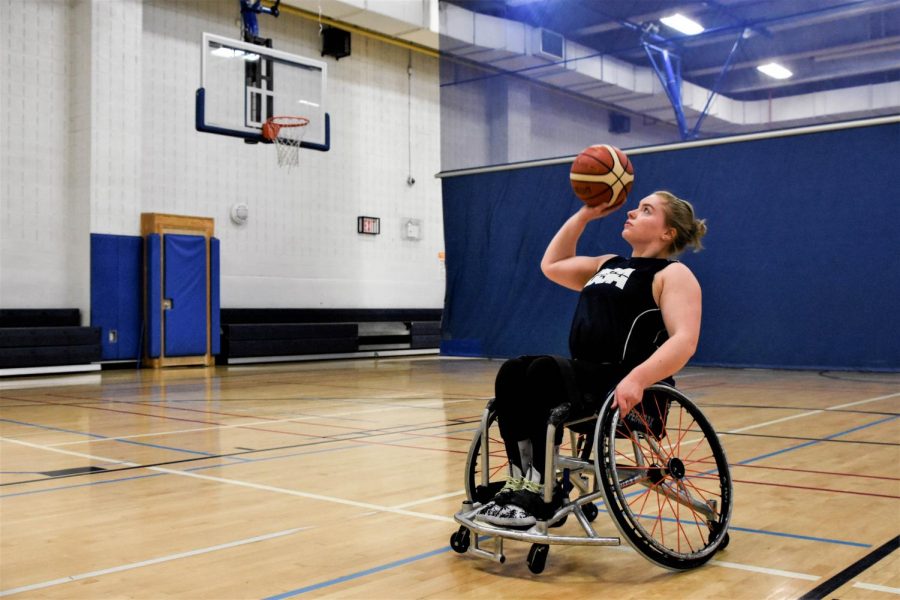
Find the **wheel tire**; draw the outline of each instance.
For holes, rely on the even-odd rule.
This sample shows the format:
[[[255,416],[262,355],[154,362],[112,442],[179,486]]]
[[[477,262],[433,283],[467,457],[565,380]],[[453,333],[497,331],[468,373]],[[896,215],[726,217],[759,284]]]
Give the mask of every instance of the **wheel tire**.
[[[697,406],[672,386],[658,384],[646,389],[643,401],[633,409],[627,421],[621,420],[610,395],[602,407],[597,421],[595,439],[595,468],[598,482],[610,515],[621,533],[638,552],[655,564],[673,570],[688,570],[706,563],[726,541],[733,500],[732,482],[725,453],[713,428]],[[676,500],[677,495],[689,497],[693,502]],[[716,506],[715,514],[709,515],[708,506]]]
[[[476,431],[467,454],[465,486],[468,499],[473,502],[484,504],[494,497],[502,488],[506,481],[507,467],[508,461],[506,457],[503,442],[500,436],[496,413],[492,410],[489,403],[487,409],[489,450],[491,457],[489,485],[482,485],[481,467],[482,460],[481,451],[482,432],[480,428]]]
[[[466,553],[470,545],[470,530],[462,525],[458,530],[451,535],[450,542],[451,548],[456,552],[462,554]]]
[[[545,544],[533,544],[528,554],[527,561],[528,567],[531,572],[535,574],[539,574],[543,572],[549,552],[549,545]]]
[[[724,551],[728,546],[730,542],[730,536],[727,532],[725,534],[718,546],[717,551]]]

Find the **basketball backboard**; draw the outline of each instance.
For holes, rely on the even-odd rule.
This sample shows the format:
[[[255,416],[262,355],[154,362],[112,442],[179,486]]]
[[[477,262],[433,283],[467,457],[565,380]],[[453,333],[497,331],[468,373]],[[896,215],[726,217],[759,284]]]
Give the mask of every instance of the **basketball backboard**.
[[[262,126],[268,118],[276,116],[293,116],[309,118],[300,147],[327,152],[330,148],[330,122],[326,104],[327,66],[324,62],[253,44],[204,32],[201,61],[201,83],[196,95],[196,130],[205,132],[242,138],[249,141],[266,142],[262,135]]]

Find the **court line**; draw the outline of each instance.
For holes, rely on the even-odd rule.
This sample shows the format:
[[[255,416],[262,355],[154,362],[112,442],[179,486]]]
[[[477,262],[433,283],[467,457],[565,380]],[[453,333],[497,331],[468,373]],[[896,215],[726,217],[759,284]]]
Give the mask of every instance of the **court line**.
[[[466,493],[464,489],[453,492],[438,495],[394,506],[392,507],[396,509],[403,509],[449,498],[462,495]]]
[[[401,566],[448,552],[452,549],[448,546],[374,567],[322,582],[270,596],[264,598],[264,600],[281,600],[341,583],[349,581]]]
[[[734,463],[729,466],[734,467],[740,467],[753,469],[757,469],[781,471],[796,473],[810,473],[820,475],[831,475],[839,477],[851,477],[890,481],[900,481],[900,478],[896,477],[873,475],[866,475],[857,473],[839,472],[835,472],[822,470],[780,467],[765,465],[755,465]]]
[[[756,534],[790,538],[821,543],[826,543],[868,548],[872,545],[864,543],[781,532],[740,527],[732,525],[729,529]],[[1,498],[64,490],[87,486],[129,481],[140,478],[155,477],[165,475],[160,473],[111,480],[107,480],[40,490],[2,495]],[[465,490],[451,492],[390,507],[396,509],[403,509],[465,494]],[[338,451],[355,448],[355,446],[345,446],[347,447],[322,449],[291,454],[287,455],[248,460],[248,462],[261,462],[328,452]],[[224,468],[235,466],[235,464],[224,464],[193,467],[188,471],[195,471]],[[606,512],[604,508],[600,508],[600,512]],[[372,510],[370,514],[377,512]]]
[[[148,470],[180,476],[221,483],[263,491],[268,491],[315,500],[330,502],[380,512],[384,512],[414,517],[422,519],[453,523],[453,518],[417,512],[370,503],[350,500],[262,484],[248,482],[227,478],[217,477],[155,466],[146,466]],[[14,439],[0,437],[0,441],[4,441],[47,451],[71,455],[94,460],[140,467],[141,465],[94,455],[85,454]]]
[[[293,496],[345,505],[380,512],[384,512],[414,517],[422,519],[451,523],[455,522],[452,518],[443,516],[405,510],[376,504],[317,494],[273,486],[242,481],[234,479],[211,476],[159,467],[148,467],[153,470],[165,473],[243,487],[263,491],[269,491]]]
[[[99,441],[108,441],[112,439],[102,435],[92,433],[66,429],[38,424],[30,423],[4,418],[0,418],[0,422],[12,423],[17,425],[61,432],[89,437],[94,439],[81,441],[81,443],[95,443]],[[218,456],[205,452],[185,449],[128,440],[113,440],[122,443],[154,448],[197,455],[207,457],[214,457]]]
[[[857,588],[894,594],[896,595],[900,595],[900,588],[891,587],[887,586],[872,584],[865,583],[861,582],[857,582],[852,585],[852,587]]]
[[[451,548],[448,546],[437,549],[339,577],[309,585],[266,597],[262,600],[282,600],[368,576],[377,573],[443,554],[451,552]],[[817,581],[821,577],[802,573],[715,560],[711,560],[708,564],[720,567],[808,581]],[[622,551],[635,552],[631,547],[619,547],[614,549]]]
[[[818,409],[765,422],[741,428],[729,430],[723,433],[738,433],[785,422],[818,414],[833,410],[837,410],[886,399],[897,396],[900,396],[900,392],[862,400],[828,407],[822,409]]]
[[[805,490],[817,492],[854,495],[894,499],[900,499],[900,496],[891,494],[885,494],[873,492],[864,492],[849,490],[789,484],[737,479],[732,478],[733,483],[739,483],[784,488]]]
[[[64,577],[0,591],[0,597],[9,596],[20,593],[42,589],[62,584],[139,568],[232,548],[286,536],[302,531],[314,528],[316,526],[306,526],[271,533],[208,547],[168,555],[146,560]]]
[[[737,462],[738,465],[742,465],[772,457],[778,455],[795,450],[811,446],[822,442],[823,441],[831,439],[884,423],[895,420],[900,417],[896,416],[892,416],[859,426],[824,437],[820,440],[811,441],[800,444]]]
[[[888,556],[900,547],[900,535],[895,537],[874,550],[801,596],[801,600],[816,600],[824,598],[851,580]]]
[[[167,476],[167,473],[152,473],[144,475],[136,475],[111,479],[91,481],[84,483],[51,487],[35,490],[5,494],[0,494],[0,499],[20,496],[63,491],[96,485],[102,485],[116,483],[122,483],[138,479]],[[188,471],[197,471],[221,468],[254,462],[263,462],[285,458],[333,452],[356,448],[356,446],[344,446],[346,447],[318,449],[272,457],[250,459],[243,463],[237,463],[199,466],[186,469]],[[31,483],[37,483],[60,480],[65,477],[57,477],[39,480]],[[107,470],[102,474],[114,474],[127,469]],[[145,468],[158,465],[136,465],[132,468]],[[4,485],[9,485],[22,482],[12,482]]]
[[[177,475],[195,477],[212,481],[225,483],[258,489],[272,491],[328,501],[333,501],[344,504],[348,504],[357,507],[367,508],[382,512],[389,512],[422,518],[431,518],[436,520],[453,522],[451,518],[441,517],[397,509],[393,509],[376,505],[305,493],[272,486],[267,486],[223,478],[205,476],[169,469],[164,469],[160,467],[147,467],[151,470]],[[5,440],[7,441],[37,448],[42,448],[50,451],[92,458],[92,459],[103,460],[110,462],[118,462],[121,464],[130,464],[120,461],[87,455],[29,443],[16,440]],[[757,572],[785,574],[790,572],[774,570],[761,567],[758,568],[746,565],[740,565],[735,568],[741,568],[744,570],[751,570],[762,569]],[[410,562],[410,558],[405,560],[380,567],[376,567],[377,570],[382,570],[396,566],[405,562]],[[892,419],[887,419],[873,423],[837,434],[835,436],[845,434],[859,429],[877,424]],[[849,404],[857,404],[874,401],[883,398],[896,396],[900,394],[892,394],[887,396],[851,403]],[[792,418],[798,418],[801,416],[807,416],[824,412],[824,410],[820,410],[801,415],[796,415]],[[719,564],[722,566],[731,566],[737,564],[712,561],[713,564]],[[788,451],[809,445],[810,444],[804,444],[791,448],[785,449],[784,452]],[[446,551],[450,548],[446,548],[439,551],[433,551],[436,553]]]
[[[208,427],[166,431],[154,433],[137,434],[126,436],[118,436],[106,438],[108,440],[124,440],[144,437],[163,436],[206,431],[237,428],[259,425],[292,422],[298,422],[315,419],[342,418],[346,416],[364,414],[394,410],[398,410],[402,407],[392,407],[388,406],[375,409],[351,411],[343,413],[336,413],[332,415],[311,415],[277,420],[255,421],[248,423],[225,425],[219,425]],[[91,443],[86,440],[79,440],[77,441],[64,442],[49,445],[54,447],[87,443]]]
[[[375,512],[386,512],[453,523],[451,518],[408,511],[400,508],[411,504],[388,507],[313,494],[218,477],[212,477],[157,467],[148,467],[148,469],[162,473],[185,476],[246,487],[333,502],[371,510]],[[277,597],[284,598],[368,575],[448,551],[450,547],[394,562],[333,580],[301,588],[301,592],[294,591]],[[819,577],[792,572],[714,560],[709,564],[715,564],[719,566],[787,577],[820,579]],[[91,456],[16,440],[5,440],[54,452],[86,457]],[[54,581],[53,585],[74,580],[69,577]],[[96,575],[123,569],[118,569],[90,574]],[[136,567],[151,563],[146,562],[135,563]],[[113,460],[100,457],[90,457],[101,460]],[[439,497],[459,495],[457,492]]]
[[[818,581],[822,577],[803,573],[742,564],[726,561],[712,560],[707,564],[733,569],[747,571],[793,579],[797,579],[809,581]]]
[[[851,444],[875,446],[896,447],[900,446],[900,442],[889,442],[865,440],[824,440],[821,438],[808,437],[796,435],[778,435],[762,433],[739,433],[719,432],[719,435],[725,435],[745,437],[753,437],[777,440],[806,441],[822,441],[845,444]],[[900,417],[900,413],[891,413],[856,411],[850,414],[873,416],[889,416]]]

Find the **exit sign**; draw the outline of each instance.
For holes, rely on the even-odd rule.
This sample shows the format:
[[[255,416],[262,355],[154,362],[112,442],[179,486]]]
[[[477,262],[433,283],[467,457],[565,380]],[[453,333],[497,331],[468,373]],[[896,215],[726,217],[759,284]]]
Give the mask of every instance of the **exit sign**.
[[[358,233],[376,235],[380,234],[380,218],[364,216],[359,216],[357,220],[357,229]]]

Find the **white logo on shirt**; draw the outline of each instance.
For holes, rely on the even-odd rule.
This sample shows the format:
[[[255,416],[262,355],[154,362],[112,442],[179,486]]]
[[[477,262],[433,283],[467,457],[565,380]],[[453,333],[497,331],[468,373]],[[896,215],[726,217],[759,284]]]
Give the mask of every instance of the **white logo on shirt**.
[[[612,284],[623,290],[630,276],[635,270],[634,268],[625,268],[627,269],[615,268],[611,269],[607,268],[600,271],[585,284],[585,287],[596,284]]]

